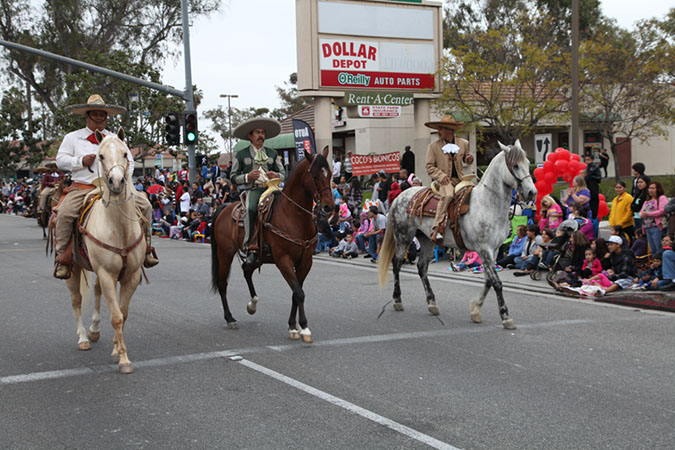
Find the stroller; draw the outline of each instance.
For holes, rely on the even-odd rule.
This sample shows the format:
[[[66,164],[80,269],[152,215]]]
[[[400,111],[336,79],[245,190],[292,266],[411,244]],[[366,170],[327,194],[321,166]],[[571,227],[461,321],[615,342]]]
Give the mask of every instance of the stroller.
[[[547,266],[544,262],[540,260],[536,268],[530,274],[531,279],[537,281],[542,278],[543,273],[547,273],[547,280],[550,282],[556,271],[564,268],[560,267],[559,262],[564,256],[566,247],[569,241],[571,234],[579,228],[578,222],[572,219],[562,221],[558,228],[563,231],[563,236],[554,238],[555,243],[553,241],[547,245],[547,250],[558,251],[558,253],[551,262],[550,266]]]

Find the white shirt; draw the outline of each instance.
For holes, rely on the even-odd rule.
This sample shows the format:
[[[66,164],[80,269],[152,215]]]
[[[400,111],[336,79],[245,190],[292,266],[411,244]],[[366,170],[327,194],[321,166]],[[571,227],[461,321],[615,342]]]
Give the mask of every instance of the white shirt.
[[[333,167],[333,178],[338,177],[340,176],[341,168],[341,162],[339,161],[335,161]]]
[[[86,139],[94,132],[86,127],[81,129],[67,134],[64,138],[59,148],[56,158],[56,163],[59,168],[66,171],[70,171],[72,175],[71,181],[86,184],[91,184],[99,175],[100,167],[97,171],[99,164],[97,158],[91,167],[92,173],[82,163],[83,157],[92,154],[97,155],[99,147]],[[127,157],[129,161],[128,176],[130,180],[134,169],[134,161],[130,151],[127,151]],[[114,135],[110,132],[105,130],[101,133],[105,136]]]
[[[181,212],[188,212],[190,209],[190,202],[191,198],[189,192],[184,192],[180,198]]]

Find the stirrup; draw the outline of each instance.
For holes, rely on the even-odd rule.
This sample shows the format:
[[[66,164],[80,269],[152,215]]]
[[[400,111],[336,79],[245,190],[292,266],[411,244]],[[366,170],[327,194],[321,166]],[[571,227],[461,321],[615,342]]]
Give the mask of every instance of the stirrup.
[[[54,269],[53,276],[58,279],[66,280],[71,277],[72,269],[72,264],[62,264],[57,262]]]
[[[150,268],[156,266],[159,262],[157,255],[155,251],[154,247],[148,246],[143,265],[146,268]]]

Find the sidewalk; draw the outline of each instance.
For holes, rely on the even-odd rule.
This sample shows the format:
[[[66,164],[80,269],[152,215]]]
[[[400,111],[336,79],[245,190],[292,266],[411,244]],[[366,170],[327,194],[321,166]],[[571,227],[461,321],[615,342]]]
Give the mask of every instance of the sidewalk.
[[[627,290],[614,293],[603,297],[597,298],[574,296],[555,291],[546,280],[546,274],[542,272],[542,279],[534,280],[529,276],[515,277],[512,269],[505,269],[498,272],[499,277],[505,287],[518,289],[523,291],[556,296],[580,298],[586,301],[595,301],[647,309],[656,309],[675,313],[675,292],[652,292]],[[467,271],[463,272],[455,272],[451,270],[450,261],[441,259],[438,263],[433,262],[429,265],[428,274],[431,278],[440,277],[447,279],[455,279],[474,283],[478,286],[482,286],[484,282],[484,274]],[[349,260],[330,257],[326,251],[313,256],[314,258],[342,263],[347,265],[377,268],[377,266],[361,255],[357,258]],[[404,264],[402,268],[402,272],[411,273],[417,275],[417,266]],[[601,228],[600,235],[604,235]]]

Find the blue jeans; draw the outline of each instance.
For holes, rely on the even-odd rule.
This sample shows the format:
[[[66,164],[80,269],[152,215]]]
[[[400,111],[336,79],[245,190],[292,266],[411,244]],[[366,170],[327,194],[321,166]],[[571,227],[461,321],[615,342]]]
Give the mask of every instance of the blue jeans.
[[[462,271],[465,270],[476,267],[478,267],[482,264],[476,262],[468,264],[465,262],[459,262],[457,266],[458,270]]]
[[[359,250],[365,252],[366,250],[365,242],[365,238],[364,234],[360,234],[355,236],[355,241]]]
[[[522,257],[516,257],[514,263],[516,268],[522,270],[526,269],[528,265],[532,265],[536,267],[539,261],[538,257],[534,255],[530,255],[527,259],[523,259]]]
[[[666,250],[663,254],[662,261],[663,279],[671,281],[675,279],[675,251],[671,250]]]
[[[661,239],[663,235],[662,231],[656,226],[648,228],[645,228],[645,232],[648,243],[650,248],[653,255],[661,252],[662,250],[661,243]]]

